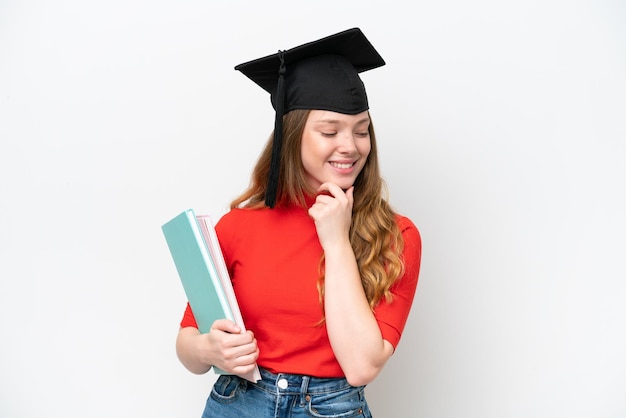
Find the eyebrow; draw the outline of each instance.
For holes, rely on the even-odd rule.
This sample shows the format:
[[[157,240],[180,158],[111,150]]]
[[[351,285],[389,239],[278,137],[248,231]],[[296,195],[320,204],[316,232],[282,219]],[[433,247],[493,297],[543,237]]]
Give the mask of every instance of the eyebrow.
[[[342,121],[335,119],[320,119],[313,122],[318,123],[322,123],[337,124],[342,123]],[[370,122],[370,117],[366,117],[356,122],[356,125],[359,125]]]

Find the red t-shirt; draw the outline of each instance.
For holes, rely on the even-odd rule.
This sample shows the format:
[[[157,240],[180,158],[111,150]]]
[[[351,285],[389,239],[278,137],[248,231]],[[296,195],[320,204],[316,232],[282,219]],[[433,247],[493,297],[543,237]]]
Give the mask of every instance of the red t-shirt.
[[[249,209],[234,209],[224,215],[216,225],[216,230],[246,327],[255,333],[259,349],[258,365],[274,373],[289,373],[310,375],[320,377],[342,377],[344,374],[332,350],[324,323],[319,324],[323,316],[317,288],[320,260],[322,252],[313,220],[309,217],[307,208],[293,207],[255,210]],[[392,287],[393,301],[387,304],[384,300],[375,308],[375,315],[383,337],[396,348],[409,313],[417,284],[421,255],[421,238],[415,225],[407,218],[397,215],[397,221],[403,234],[405,273]],[[188,304],[181,327],[198,327]]]

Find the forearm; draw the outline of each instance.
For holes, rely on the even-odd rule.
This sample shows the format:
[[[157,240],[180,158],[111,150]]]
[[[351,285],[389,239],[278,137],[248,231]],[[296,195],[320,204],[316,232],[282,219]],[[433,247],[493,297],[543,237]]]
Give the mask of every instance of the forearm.
[[[179,329],[176,345],[177,354],[181,362],[192,373],[201,374],[206,373],[214,365],[222,370],[238,374],[244,374],[254,369],[259,354],[256,339],[251,331],[242,332],[241,328],[231,321],[224,319],[219,319],[214,322],[209,332],[202,335],[196,328],[190,327]]]
[[[199,348],[198,344],[198,340],[201,335],[197,328],[187,327],[179,330],[176,342],[176,349],[177,355],[182,364],[191,372],[197,374],[204,374],[211,368],[211,364],[207,362],[207,358],[203,357],[202,352]]]
[[[390,343],[384,341],[374,315],[370,307],[363,289],[357,264],[353,251],[348,241],[325,251],[325,299],[324,303],[327,329],[330,341],[334,352],[349,382],[355,386],[359,386],[371,382],[382,369],[384,365],[393,352],[393,348]]]

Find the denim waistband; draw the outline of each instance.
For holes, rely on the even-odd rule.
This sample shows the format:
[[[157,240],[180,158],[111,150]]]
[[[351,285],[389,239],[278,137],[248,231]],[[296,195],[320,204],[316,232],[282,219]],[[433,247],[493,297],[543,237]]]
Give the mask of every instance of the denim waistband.
[[[352,388],[345,378],[321,378],[304,375],[281,373],[275,374],[265,369],[260,368],[260,372],[262,379],[255,383],[256,386],[271,393],[294,394],[316,394],[331,393]]]

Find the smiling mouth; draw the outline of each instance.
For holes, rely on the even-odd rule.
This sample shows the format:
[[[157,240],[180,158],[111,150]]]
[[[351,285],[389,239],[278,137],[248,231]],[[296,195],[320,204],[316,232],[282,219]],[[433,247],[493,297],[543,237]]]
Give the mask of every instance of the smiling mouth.
[[[350,168],[355,165],[356,162],[348,163],[342,163],[334,162],[330,162],[330,166],[331,165],[336,168],[341,169],[346,169]]]

